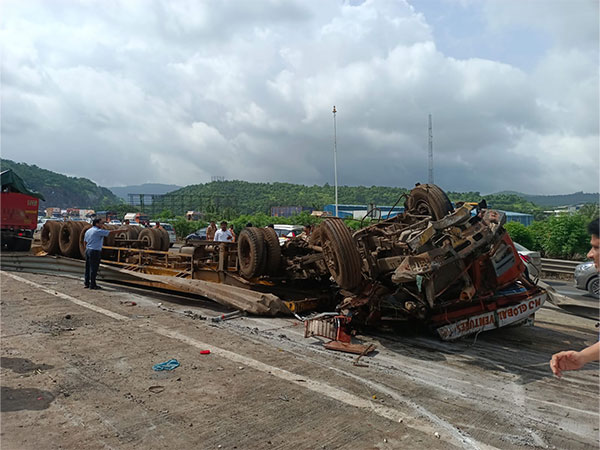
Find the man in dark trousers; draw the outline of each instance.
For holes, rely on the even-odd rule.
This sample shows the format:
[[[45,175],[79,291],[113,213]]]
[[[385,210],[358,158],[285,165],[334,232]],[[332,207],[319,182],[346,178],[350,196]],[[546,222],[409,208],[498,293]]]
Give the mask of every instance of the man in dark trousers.
[[[93,226],[86,231],[84,237],[84,242],[86,250],[85,254],[86,256],[85,277],[84,288],[87,288],[95,290],[101,289],[96,283],[96,278],[101,258],[101,253],[104,237],[105,237],[112,233],[115,234],[120,230],[114,230],[110,231],[102,228],[104,221],[101,219],[94,219],[92,223]]]

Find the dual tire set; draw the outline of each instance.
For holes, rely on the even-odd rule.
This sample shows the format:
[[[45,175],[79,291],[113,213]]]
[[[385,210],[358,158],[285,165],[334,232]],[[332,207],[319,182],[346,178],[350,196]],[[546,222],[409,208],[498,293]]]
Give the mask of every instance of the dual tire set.
[[[341,219],[326,219],[317,229],[311,239],[311,245],[322,246],[324,259],[331,275],[341,288],[348,289],[353,289],[362,282],[361,261],[360,256],[356,245],[349,230]],[[282,254],[277,233],[271,228],[264,228],[248,227],[241,231],[238,240],[238,254],[239,266],[241,275],[248,279],[264,276],[276,276],[282,271]]]
[[[45,223],[41,233],[42,249],[47,253],[51,255],[62,255],[68,257],[85,259],[85,250],[84,239],[85,233],[91,226],[89,223],[77,221],[58,222],[56,221],[49,221]],[[135,226],[129,226],[105,225],[105,229],[110,230],[119,230],[117,234],[112,234],[105,238],[104,243],[105,246],[116,246],[117,239],[138,240],[142,241],[142,247],[152,250],[168,251],[170,243],[168,234],[165,230],[157,229],[142,228]]]
[[[238,256],[240,272],[244,277],[249,279],[265,275],[269,276],[273,276],[277,275],[281,268],[282,255],[278,237],[274,229],[267,228],[248,227],[242,230],[238,238]]]

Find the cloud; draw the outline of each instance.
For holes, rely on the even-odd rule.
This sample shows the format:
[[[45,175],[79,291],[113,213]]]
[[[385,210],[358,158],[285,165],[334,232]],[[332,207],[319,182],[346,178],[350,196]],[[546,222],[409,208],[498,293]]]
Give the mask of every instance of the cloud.
[[[76,2],[3,2],[2,126],[2,156],[31,163],[59,172],[88,177],[103,185],[124,185],[151,182],[190,184],[210,181],[212,174],[251,181],[284,181],[310,184],[333,183],[333,104],[337,107],[338,176],[341,184],[408,186],[427,180],[427,116],[433,114],[435,179],[444,189],[489,192],[506,189],[542,193],[598,191],[598,3],[582,1],[582,8],[567,8],[567,2],[529,2],[501,1],[445,3],[481,25],[484,34],[508,45],[496,57],[481,57],[479,52],[459,57],[445,53],[427,17],[406,1],[370,0],[361,3],[302,1],[224,1],[213,3],[190,1],[86,1]],[[539,33],[548,37],[526,51],[535,53],[533,65],[517,66],[504,59],[507,52],[521,52],[518,42],[502,38],[516,29],[520,36]],[[475,48],[479,36],[472,34],[465,53]]]

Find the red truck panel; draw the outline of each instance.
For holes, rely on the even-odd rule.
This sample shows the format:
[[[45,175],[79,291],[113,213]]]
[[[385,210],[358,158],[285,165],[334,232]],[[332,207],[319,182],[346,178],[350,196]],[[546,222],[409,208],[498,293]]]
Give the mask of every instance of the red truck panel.
[[[0,193],[1,216],[0,227],[3,229],[11,228],[20,229],[28,229],[33,230],[37,227],[38,207],[39,199],[19,193]]]

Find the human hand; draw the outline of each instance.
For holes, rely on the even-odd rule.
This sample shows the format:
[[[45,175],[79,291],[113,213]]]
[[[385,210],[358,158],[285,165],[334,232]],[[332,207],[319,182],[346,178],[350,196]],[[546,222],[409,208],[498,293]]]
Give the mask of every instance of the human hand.
[[[563,351],[553,355],[550,364],[552,371],[557,377],[561,377],[563,371],[574,370],[580,369],[585,363],[582,356],[580,352],[574,351]]]

